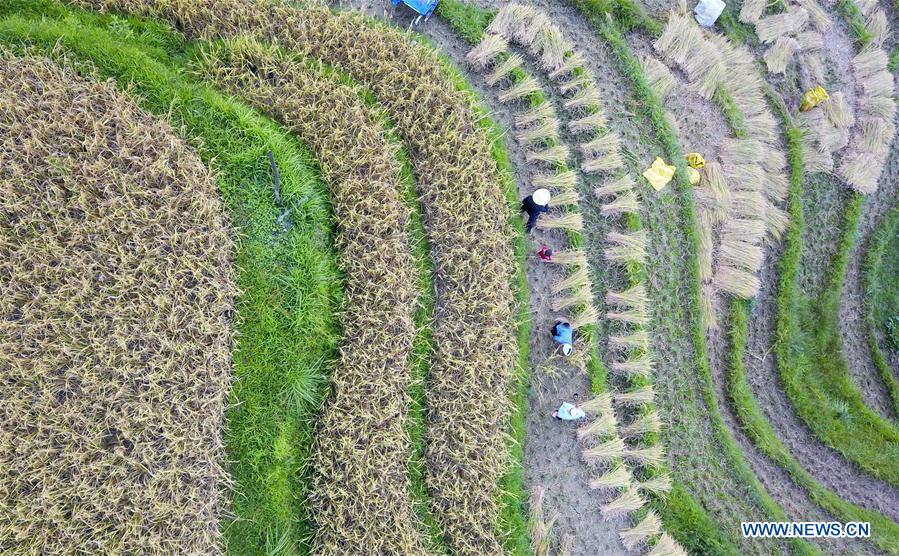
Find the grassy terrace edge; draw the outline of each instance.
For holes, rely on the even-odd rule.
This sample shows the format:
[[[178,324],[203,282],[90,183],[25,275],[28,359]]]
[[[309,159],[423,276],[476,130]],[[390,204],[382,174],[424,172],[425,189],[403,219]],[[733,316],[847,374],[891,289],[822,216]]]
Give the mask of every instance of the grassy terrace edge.
[[[894,375],[889,362],[878,340],[878,330],[882,325],[882,320],[885,316],[878,309],[883,306],[881,295],[884,287],[882,280],[882,270],[884,255],[888,246],[899,231],[899,207],[894,207],[883,220],[871,236],[863,262],[863,285],[866,302],[865,320],[867,329],[866,333],[873,360],[882,379],[888,388],[895,410],[899,414],[899,382]]]
[[[44,2],[19,2],[16,6],[67,18],[62,20],[9,17],[0,22],[0,41],[7,43],[24,41],[47,53],[60,44],[68,55],[90,63],[105,77],[116,78],[120,87],[130,86],[144,110],[165,115],[185,132],[202,156],[216,170],[218,182],[231,216],[244,232],[238,257],[240,272],[239,348],[235,353],[235,374],[238,378],[231,396],[226,441],[229,470],[242,491],[231,510],[236,515],[256,518],[225,522],[224,527],[230,551],[246,554],[259,546],[271,551],[307,534],[302,525],[302,467],[312,447],[312,418],[323,399],[326,378],[320,369],[334,361],[339,330],[333,315],[339,300],[340,277],[330,239],[330,211],[324,186],[313,175],[310,156],[280,128],[243,105],[189,81],[175,71],[181,66],[167,56],[184,45],[162,25],[138,18],[95,15]],[[279,211],[271,198],[271,179],[265,153],[271,149],[277,159],[284,201],[306,216],[283,240],[270,241]],[[295,349],[296,329],[317,330],[317,339]],[[126,30],[161,40],[156,48],[144,49]],[[117,29],[115,36],[103,28]]]
[[[640,29],[655,37],[661,30],[661,24],[647,15],[643,9],[627,0],[571,0],[610,45],[621,63],[623,73],[632,80],[637,95],[645,107],[646,115],[653,127],[664,151],[677,167],[675,185],[682,201],[681,210],[691,250],[687,271],[690,281],[690,296],[691,334],[696,352],[697,367],[701,378],[703,398],[707,405],[715,433],[736,473],[749,487],[757,503],[774,520],[785,520],[787,515],[764,488],[744,458],[741,450],[727,428],[721,416],[714,390],[705,335],[701,322],[700,286],[698,260],[698,240],[692,190],[686,175],[683,152],[666,118],[661,102],[648,85],[641,65],[629,48],[623,36],[624,30]],[[685,506],[672,512],[665,509],[660,513],[667,527],[671,527],[678,541],[688,548],[695,547],[690,538],[678,536],[678,530],[685,524],[674,521],[680,517],[692,518],[710,539],[721,539],[722,533],[715,529],[714,521],[704,512],[697,520],[689,510],[703,510],[691,496]],[[789,543],[795,554],[818,554],[817,549],[807,542],[793,538]],[[742,120],[733,110],[725,110],[729,123],[739,131]],[[724,108],[733,104],[726,98],[720,98]],[[616,12],[623,15],[612,17]]]
[[[872,523],[872,540],[880,548],[893,554],[899,554],[899,525],[881,514],[848,503],[816,481],[790,453],[780,440],[759,406],[746,380],[744,362],[747,334],[748,304],[744,301],[735,299],[730,301],[729,334],[731,349],[728,359],[728,394],[744,431],[761,451],[789,474],[793,480],[805,490],[816,504],[836,517],[845,521],[866,521]],[[785,249],[780,264],[781,283],[789,275],[795,276],[798,269],[804,223],[801,195],[803,180],[802,145],[800,131],[791,124],[787,124],[786,131],[790,169],[790,190],[787,209],[792,219],[784,237]]]

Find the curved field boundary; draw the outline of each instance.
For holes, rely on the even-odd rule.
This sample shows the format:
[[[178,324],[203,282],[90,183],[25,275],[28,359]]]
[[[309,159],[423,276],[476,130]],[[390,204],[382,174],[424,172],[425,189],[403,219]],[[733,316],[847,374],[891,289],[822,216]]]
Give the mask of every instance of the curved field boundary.
[[[344,332],[340,348],[341,360],[332,377],[332,393],[324,407],[316,433],[309,511],[315,528],[314,551],[337,555],[356,551],[413,554],[427,553],[415,515],[406,468],[412,455],[406,429],[411,375],[409,361],[414,333],[412,315],[415,298],[415,271],[408,239],[409,211],[402,201],[401,167],[380,116],[366,106],[360,90],[338,82],[319,68],[309,67],[255,41],[238,39],[204,51],[196,71],[208,81],[270,113],[317,152],[325,179],[332,187],[346,300],[341,316]]]
[[[456,87],[433,54],[397,30],[376,26],[359,15],[337,14],[317,9],[300,10],[265,2],[199,1],[186,6],[178,2],[97,2],[84,2],[87,6],[141,11],[170,20],[190,36],[225,38],[241,30],[268,41],[275,40],[302,55],[322,59],[369,88],[385,108],[408,146],[421,190],[426,222],[435,260],[437,297],[434,325],[434,349],[427,393],[429,415],[426,446],[427,474],[433,512],[451,549],[460,552],[500,551],[496,530],[499,514],[498,483],[510,463],[506,442],[511,410],[509,399],[518,358],[514,339],[513,298],[510,285],[515,267],[509,236],[507,200],[499,184],[489,136],[472,116],[473,101]]]
[[[193,137],[201,155],[216,170],[219,186],[233,222],[243,235],[236,256],[240,294],[237,301],[239,343],[234,356],[235,380],[226,417],[225,447],[234,493],[223,528],[229,552],[241,555],[294,547],[296,540],[306,536],[305,494],[315,412],[323,397],[327,371],[335,354],[339,332],[334,315],[339,304],[341,281],[331,237],[327,192],[311,171],[308,155],[276,126],[240,104],[191,83],[161,61],[171,62],[166,53],[181,48],[178,38],[156,23],[69,11],[56,4],[34,2],[21,8],[30,13],[51,13],[66,20],[9,18],[0,22],[0,41],[11,43],[23,41],[49,52],[59,47],[96,67],[99,72],[138,92],[140,103],[152,112],[164,114]],[[272,179],[265,152],[272,150],[279,167],[283,208],[274,205]],[[275,235],[278,216],[288,207],[301,214],[286,232]],[[296,330],[317,331],[301,343],[296,341]]]
[[[0,49],[0,126],[4,131],[0,147],[3,232],[0,236],[3,320],[0,329],[4,423],[0,439],[0,547],[7,553],[62,553],[74,547],[100,553],[122,552],[215,554],[221,548],[222,536],[218,521],[226,478],[221,438],[225,402],[230,382],[234,285],[233,244],[212,174],[169,124],[147,113],[112,83],[86,79],[46,58],[18,57]]]
[[[745,355],[748,309],[746,302],[735,300],[731,303],[730,328],[731,352],[729,357],[728,382],[728,392],[742,426],[753,441],[766,455],[787,471],[792,478],[807,491],[813,501],[836,517],[845,521],[866,521],[872,523],[872,541],[880,548],[894,554],[899,553],[899,525],[882,514],[862,508],[847,502],[815,480],[790,453],[779,439],[759,406],[745,378],[743,359]],[[789,125],[786,131],[791,172],[791,186],[788,202],[791,221],[785,235],[785,250],[781,263],[781,274],[795,274],[798,267],[803,225],[803,210],[801,200],[801,191],[803,184],[802,140],[800,130]]]
[[[888,389],[896,411],[899,415],[899,381],[895,375],[880,342],[879,335],[884,322],[887,317],[880,309],[883,305],[881,298],[884,285],[882,274],[884,255],[889,245],[899,231],[899,209],[894,208],[884,219],[878,227],[872,234],[864,260],[864,269],[863,286],[866,293],[866,309],[865,320],[869,345],[875,365]]]
[[[625,73],[633,79],[638,96],[645,103],[646,114],[657,134],[657,138],[668,158],[678,166],[674,184],[682,199],[680,210],[685,222],[694,223],[685,230],[691,253],[686,269],[690,303],[690,330],[703,400],[707,407],[714,433],[735,473],[749,489],[753,501],[771,519],[785,519],[785,514],[765,490],[744,459],[741,451],[724,423],[717,406],[702,323],[697,253],[698,243],[695,231],[695,214],[691,191],[683,164],[683,153],[672,133],[661,104],[647,82],[640,62],[634,57],[622,35],[622,28],[644,28],[651,36],[662,32],[658,24],[644,25],[642,11],[630,9],[626,2],[617,7],[586,1],[573,2],[597,29],[598,33],[609,43],[620,60]],[[662,516],[679,541],[689,548],[705,542],[710,543],[698,550],[725,554],[730,549],[711,519],[697,519],[699,514],[690,508],[691,504],[685,503],[676,513],[663,511]],[[794,553],[815,553],[814,547],[802,541],[793,540],[788,543]],[[608,19],[607,14],[615,12],[624,14],[622,21]],[[668,524],[672,520],[680,520],[680,525]],[[702,508],[693,500],[695,509]],[[731,544],[730,550],[737,550]]]

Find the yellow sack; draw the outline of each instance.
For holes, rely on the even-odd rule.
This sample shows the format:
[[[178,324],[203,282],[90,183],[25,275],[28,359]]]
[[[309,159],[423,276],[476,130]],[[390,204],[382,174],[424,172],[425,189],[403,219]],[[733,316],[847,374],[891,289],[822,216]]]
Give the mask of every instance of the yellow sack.
[[[829,99],[829,95],[823,87],[819,86],[806,92],[803,96],[803,100],[799,111],[806,111],[810,110],[818,105],[822,102]]]
[[[702,155],[696,152],[686,154],[686,158],[690,167],[694,169],[699,169],[704,168],[705,164],[704,157],[703,159]]]
[[[642,175],[647,179],[655,190],[658,191],[665,187],[666,184],[670,182],[676,170],[676,167],[665,163],[663,159],[657,157],[650,167],[644,171]]]
[[[701,176],[699,171],[693,167],[688,167],[687,169],[689,177],[690,183],[695,186],[699,184],[701,180]]]

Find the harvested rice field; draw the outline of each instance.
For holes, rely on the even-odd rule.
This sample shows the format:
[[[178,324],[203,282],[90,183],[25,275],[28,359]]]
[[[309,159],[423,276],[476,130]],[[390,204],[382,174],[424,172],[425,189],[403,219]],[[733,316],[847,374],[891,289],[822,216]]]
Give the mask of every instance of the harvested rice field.
[[[715,4],[664,0],[446,0],[393,4],[385,0],[8,0],[0,9],[0,554],[417,555],[899,555],[899,155],[896,82],[899,64],[899,4],[892,0],[741,0],[703,18]],[[755,535],[747,528],[766,521],[787,526]]]

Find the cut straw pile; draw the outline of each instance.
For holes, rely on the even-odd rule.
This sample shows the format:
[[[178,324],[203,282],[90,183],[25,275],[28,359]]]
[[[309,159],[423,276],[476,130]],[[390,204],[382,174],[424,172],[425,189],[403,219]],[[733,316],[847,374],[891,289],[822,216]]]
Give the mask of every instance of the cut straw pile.
[[[718,160],[709,162],[701,172],[702,180],[697,192],[697,230],[700,241],[699,257],[705,324],[710,328],[716,326],[714,299],[718,291],[750,299],[757,294],[760,283],[756,275],[763,259],[763,246],[766,239],[778,237],[787,226],[787,215],[780,207],[787,195],[786,159],[780,145],[780,134],[763,92],[763,81],[758,73],[753,56],[743,46],[735,46],[721,35],[704,33],[689,16],[672,13],[667,26],[654,46],[666,59],[682,68],[699,94],[710,96],[719,88],[729,93],[741,111],[745,122],[746,139],[732,139],[720,147]],[[788,57],[772,50],[768,54],[769,64],[784,68]],[[802,16],[796,16],[789,28],[800,32],[804,25]],[[798,41],[789,37],[781,45],[788,51],[797,47]]]
[[[515,267],[510,241],[510,212],[487,132],[479,123],[472,96],[458,88],[436,54],[426,45],[412,42],[404,32],[373,23],[360,14],[316,8],[296,8],[261,0],[197,0],[186,3],[179,0],[78,0],[81,5],[154,15],[171,22],[189,36],[216,39],[246,33],[268,42],[275,42],[305,57],[319,59],[356,79],[382,104],[411,155],[435,265],[436,303],[427,399],[426,476],[432,512],[451,550],[460,553],[499,553],[501,544],[495,533],[499,510],[499,482],[509,465],[510,391],[517,361],[511,283]]]
[[[90,83],[42,58],[14,58],[0,50],[0,274],[0,357],[3,422],[0,432],[0,543],[5,554],[220,554],[223,548],[219,520],[227,479],[223,470],[223,414],[231,367],[233,296],[232,244],[213,176],[167,125],[147,115],[109,83]]]
[[[316,68],[308,68],[253,40],[239,39],[205,52],[198,73],[218,86],[269,112],[315,151],[332,194],[345,293],[341,322],[344,333],[340,349],[340,360],[332,377],[332,394],[321,414],[312,464],[313,474],[309,503],[315,530],[314,544],[320,553],[343,553],[351,546],[364,546],[375,552],[424,554],[405,468],[411,454],[406,432],[409,401],[406,393],[411,379],[408,360],[415,332],[413,323],[415,270],[407,233],[409,214],[401,199],[401,168],[378,115],[366,107],[361,91],[342,84]],[[347,451],[346,446],[366,446],[365,450]]]

